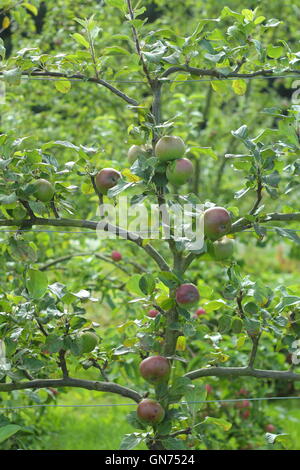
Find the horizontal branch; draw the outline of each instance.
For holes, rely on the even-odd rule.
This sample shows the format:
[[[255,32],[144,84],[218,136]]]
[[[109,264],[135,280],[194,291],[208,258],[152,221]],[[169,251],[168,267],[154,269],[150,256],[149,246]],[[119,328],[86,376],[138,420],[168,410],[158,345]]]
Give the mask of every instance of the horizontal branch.
[[[58,72],[42,71],[23,71],[21,76],[25,76],[46,77],[60,78],[69,79],[77,79],[85,82],[89,82],[97,84],[102,86],[106,88],[129,104],[133,106],[138,106],[138,102],[132,98],[131,98],[121,91],[106,81],[102,79],[95,77],[88,77],[78,73],[70,75],[63,73]],[[3,72],[0,72],[0,76],[3,76]]]
[[[160,78],[166,78],[172,74],[179,72],[185,72],[197,76],[209,76],[215,78],[221,79],[234,78],[250,78],[259,76],[266,77],[273,76],[277,74],[272,70],[259,70],[254,72],[244,73],[239,73],[238,71],[234,71],[230,73],[225,75],[220,71],[216,69],[202,69],[183,64],[181,65],[171,67],[164,71]],[[292,73],[296,74],[300,74],[300,70],[286,70],[280,73],[290,74]]]
[[[212,376],[217,377],[241,377],[246,376],[258,378],[275,379],[281,380],[300,381],[300,374],[289,371],[265,370],[258,369],[254,369],[250,367],[210,367],[189,372],[184,376],[192,380],[203,377],[208,377]]]
[[[270,213],[265,216],[261,219],[259,219],[259,223],[264,223],[272,221],[284,221],[289,222],[296,221],[300,221],[300,212],[296,212],[298,213]],[[234,222],[230,233],[235,233],[240,232],[249,228],[252,226],[252,222],[245,217],[243,217]]]
[[[129,398],[138,403],[143,397],[137,392],[133,390],[111,382],[101,382],[67,377],[63,379],[48,379],[34,380],[25,382],[13,383],[0,383],[0,392],[10,392],[15,390],[36,389],[47,388],[51,387],[56,388],[63,387],[82,388],[84,389],[117,394],[127,398]]]
[[[31,227],[35,225],[40,226],[47,226],[66,227],[87,228],[93,230],[102,230],[114,234],[119,237],[131,241],[140,247],[152,257],[152,258],[163,271],[170,271],[170,268],[164,259],[154,247],[148,243],[144,245],[144,240],[134,233],[117,226],[107,223],[76,219],[67,219],[63,218],[59,219],[52,219],[35,217],[34,219],[21,219],[17,220],[7,219],[0,219],[0,226],[23,227],[27,227],[30,232]]]

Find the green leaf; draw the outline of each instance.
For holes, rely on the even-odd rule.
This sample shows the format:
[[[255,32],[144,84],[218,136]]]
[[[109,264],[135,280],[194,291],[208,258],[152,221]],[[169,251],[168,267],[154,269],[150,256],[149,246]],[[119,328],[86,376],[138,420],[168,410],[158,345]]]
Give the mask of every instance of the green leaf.
[[[282,55],[284,50],[282,46],[277,46],[269,45],[267,48],[267,53],[269,57],[276,59],[280,58]]]
[[[247,90],[247,84],[245,80],[240,79],[238,80],[233,80],[232,83],[232,87],[233,89],[236,94],[241,96],[245,94]]]
[[[61,79],[59,80],[54,82],[55,86],[56,89],[61,93],[67,93],[70,91],[71,87],[71,83],[69,80],[65,79]]]
[[[107,47],[102,50],[101,52],[103,56],[123,55],[130,55],[129,51],[121,47],[117,46],[110,46],[112,47]]]
[[[226,306],[226,302],[222,300],[214,300],[209,302],[208,301],[205,305],[204,303],[204,307],[207,313],[218,310],[223,307]]]
[[[218,324],[218,330],[222,333],[224,333],[230,330],[231,326],[231,317],[228,315],[224,315],[220,317]]]
[[[89,43],[85,38],[84,36],[78,33],[74,33],[72,36],[75,40],[75,41],[81,45],[82,45],[87,48],[91,47],[90,46]]]
[[[155,288],[155,278],[150,274],[143,274],[139,281],[139,287],[144,294],[147,295],[151,295]]]
[[[175,274],[168,272],[163,271],[158,274],[158,278],[162,281],[164,285],[171,289],[178,286],[180,282],[180,281]]]
[[[42,298],[45,293],[46,293],[48,286],[48,279],[46,273],[38,270],[33,269],[29,269],[26,274],[26,286],[29,294],[31,298],[36,299]]]
[[[161,441],[164,447],[168,450],[186,450],[187,448],[183,440],[176,438],[170,437],[166,439],[162,439],[162,441]]]
[[[286,296],[288,297],[284,297],[275,307],[275,309],[279,312],[283,311],[286,307],[289,307],[293,305],[297,305],[300,304],[300,297],[294,296]]]
[[[38,15],[38,11],[37,7],[27,2],[23,2],[22,5],[23,6],[27,9],[32,13],[33,13],[34,16],[37,16]]]
[[[120,450],[130,450],[135,448],[143,439],[143,438],[140,434],[136,433],[131,433],[133,434],[126,434],[123,438],[120,446]]]
[[[4,442],[7,439],[15,434],[20,430],[22,429],[20,426],[12,424],[1,427],[0,428],[0,443]]]
[[[210,417],[209,416],[205,418],[204,423],[211,424],[213,424],[220,427],[225,431],[229,431],[231,429],[232,425],[233,424],[229,422],[222,418],[218,418]]]
[[[288,238],[289,239],[297,243],[298,244],[300,244],[300,238],[297,234],[297,233],[291,230],[287,229],[279,228],[280,227],[275,227],[275,229],[276,233],[282,237]]]

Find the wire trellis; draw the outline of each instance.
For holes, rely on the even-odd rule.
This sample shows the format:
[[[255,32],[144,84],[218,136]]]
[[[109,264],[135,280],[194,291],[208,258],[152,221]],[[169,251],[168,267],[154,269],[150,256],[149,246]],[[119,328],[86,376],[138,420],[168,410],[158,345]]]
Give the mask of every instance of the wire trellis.
[[[79,405],[67,404],[44,404],[24,405],[16,406],[0,407],[0,411],[5,411],[21,409],[36,408],[46,407],[59,408],[87,408],[110,407],[136,406],[136,403],[111,403],[107,404],[83,404]],[[299,400],[300,396],[289,396],[287,397],[262,397],[248,398],[234,399],[212,400],[186,401],[180,402],[179,401],[178,405],[185,405],[213,403],[232,403],[248,401],[249,402],[254,401],[283,400]]]
[[[289,78],[300,78],[300,70],[299,74],[291,75],[274,75],[270,76],[266,75],[262,76],[246,77],[226,77],[226,76],[218,78],[219,77],[204,78],[198,79],[174,80],[167,78],[162,78],[160,82],[169,83],[184,83],[205,82],[233,80],[241,79],[248,80],[257,80]],[[30,77],[24,76],[20,78],[23,80],[30,81],[34,80],[41,81],[65,81],[67,80],[73,82],[89,82],[88,77],[86,79],[82,78],[54,77]],[[147,84],[146,80],[129,80],[115,79],[109,80],[109,79],[105,81],[108,84],[114,83],[137,84]],[[5,80],[5,78],[0,76],[0,80]]]

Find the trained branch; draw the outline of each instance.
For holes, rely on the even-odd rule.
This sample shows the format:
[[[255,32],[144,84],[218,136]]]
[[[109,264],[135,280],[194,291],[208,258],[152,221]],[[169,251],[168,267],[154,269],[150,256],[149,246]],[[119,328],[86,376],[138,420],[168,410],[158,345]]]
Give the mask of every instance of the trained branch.
[[[48,379],[34,380],[25,382],[13,383],[0,383],[0,392],[10,392],[15,390],[48,388],[51,387],[55,388],[64,387],[81,388],[89,390],[93,390],[103,392],[107,392],[117,394],[129,398],[138,403],[143,397],[137,392],[133,390],[111,382],[102,382],[71,378],[70,376],[62,379]]]
[[[193,371],[189,372],[184,376],[192,380],[203,377],[236,377],[251,376],[249,377],[272,379],[296,381],[300,381],[300,374],[289,371],[265,370],[255,369],[248,366],[246,367],[213,367],[200,369]]]
[[[104,80],[96,77],[88,77],[78,73],[70,75],[63,73],[58,72],[42,71],[22,71],[22,76],[26,76],[47,77],[61,78],[68,79],[77,79],[85,82],[89,82],[101,85],[106,88],[129,104],[133,106],[138,106],[138,102],[132,98],[131,98],[124,93],[123,92]],[[0,76],[3,76],[3,72],[0,72]]]
[[[227,74],[222,74],[222,72],[216,69],[204,69],[188,66],[190,65],[181,64],[183,65],[174,66],[164,71],[160,78],[166,78],[172,74],[179,72],[185,72],[197,76],[209,76],[215,78],[221,79],[236,78],[250,78],[260,76],[266,77],[276,75],[275,71],[270,69],[266,70],[259,70],[254,72],[244,73],[239,73],[239,71],[234,71]],[[293,73],[300,74],[300,70],[286,70],[282,73],[288,74]]]
[[[97,222],[79,219],[67,219],[63,218],[59,219],[52,219],[35,217],[35,218],[31,220],[21,219],[17,220],[5,219],[0,219],[0,226],[20,227],[29,224],[30,228],[34,225],[43,226],[70,227],[85,228],[93,230],[103,230],[112,233],[121,238],[131,241],[140,247],[152,257],[152,258],[163,271],[170,271],[170,267],[160,254],[153,246],[148,243],[144,245],[144,240],[137,235],[136,233],[130,232],[120,227],[105,222]]]

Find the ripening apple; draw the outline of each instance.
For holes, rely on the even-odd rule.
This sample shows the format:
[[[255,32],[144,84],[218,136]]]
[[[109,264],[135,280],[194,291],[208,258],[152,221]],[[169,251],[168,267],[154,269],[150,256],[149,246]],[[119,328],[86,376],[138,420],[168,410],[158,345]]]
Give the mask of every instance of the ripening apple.
[[[204,213],[204,232],[207,237],[212,240],[216,240],[220,238],[230,231],[231,227],[231,217],[229,213],[225,208],[221,207],[214,207],[207,209]]]
[[[276,431],[276,427],[272,424],[267,424],[265,427],[265,431],[270,433],[274,433]]]
[[[137,414],[140,419],[145,422],[153,424],[157,424],[161,422],[164,418],[165,414],[165,412],[161,405],[155,400],[146,398],[142,400],[139,404],[137,408]]]
[[[116,262],[121,261],[122,259],[122,254],[120,252],[116,251],[112,251],[111,256],[112,260]]]
[[[205,388],[207,392],[207,394],[211,394],[213,390],[213,388],[210,384],[206,384],[205,387]]]
[[[214,259],[218,261],[226,260],[227,259],[231,258],[234,252],[235,241],[232,239],[228,237],[224,237],[219,240],[215,241],[213,244],[213,251]]]
[[[176,302],[180,305],[184,307],[190,307],[194,305],[199,301],[200,297],[199,292],[197,288],[194,284],[182,284],[177,288],[176,293]]]
[[[95,182],[96,186],[100,193],[105,194],[103,195],[107,194],[108,189],[109,189],[115,186],[121,176],[120,172],[112,168],[104,168],[98,172],[95,178]]]
[[[156,316],[160,313],[159,311],[155,309],[151,309],[150,311],[149,309],[147,316],[148,314],[148,317],[152,318],[156,318]]]
[[[200,308],[197,309],[195,313],[197,317],[203,315],[205,315],[207,313],[205,309],[200,307]]]
[[[242,411],[241,414],[242,419],[247,419],[249,418],[251,413],[250,414],[250,409],[245,409],[247,410]]]
[[[149,382],[155,384],[161,383],[169,377],[171,367],[168,359],[162,356],[151,356],[141,361],[139,369],[141,374],[144,379]]]
[[[137,145],[133,145],[129,148],[128,152],[127,157],[128,155],[128,160],[131,166],[136,160],[137,160],[138,156],[142,155],[146,156],[146,150],[141,147]]]
[[[246,408],[250,407],[250,401],[245,399],[246,400],[244,400],[237,402],[235,406],[240,409]]]
[[[80,334],[80,348],[82,353],[88,353],[93,351],[97,345],[99,340],[98,339],[97,335],[94,333],[89,331],[85,331]]]
[[[180,158],[169,164],[167,168],[166,174],[168,181],[176,186],[182,185],[188,182],[194,172],[194,168],[192,163],[189,159],[185,158]]]
[[[43,202],[47,202],[51,201],[54,195],[54,188],[52,184],[48,181],[44,179],[39,179],[32,182],[35,187],[34,195],[38,200]]]
[[[155,146],[155,154],[161,161],[165,161],[174,160],[180,158],[184,155],[186,149],[183,141],[180,137],[172,136],[164,136],[158,140]]]

